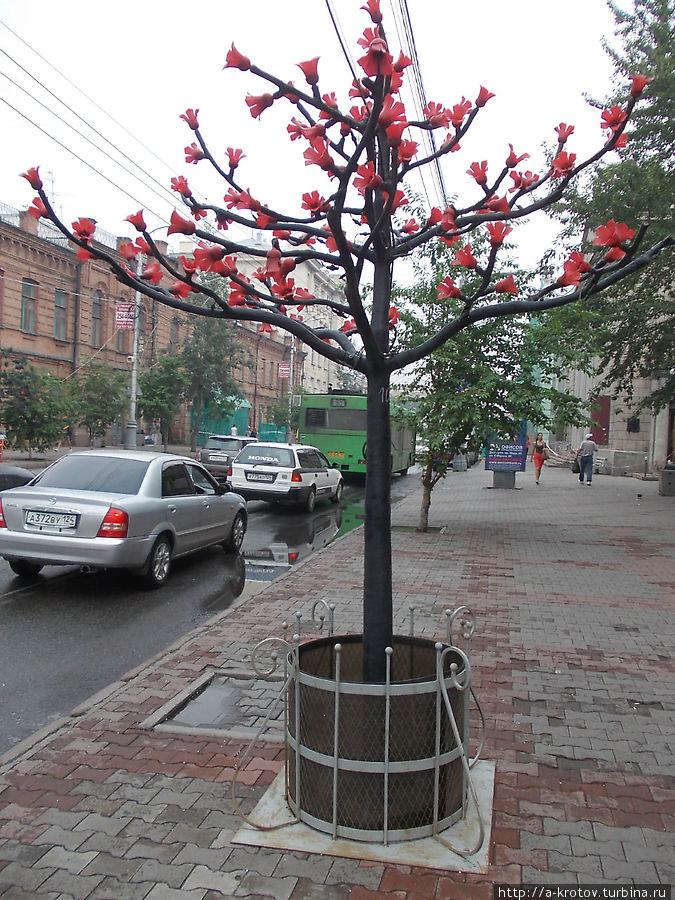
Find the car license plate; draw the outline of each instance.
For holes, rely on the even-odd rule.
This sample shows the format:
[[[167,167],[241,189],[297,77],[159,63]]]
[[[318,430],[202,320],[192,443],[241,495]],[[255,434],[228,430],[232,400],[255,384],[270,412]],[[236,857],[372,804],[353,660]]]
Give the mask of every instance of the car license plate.
[[[54,513],[30,510],[27,510],[25,514],[25,522],[27,525],[42,526],[47,526],[65,528],[74,528],[76,524],[77,518],[76,514],[62,513]]]
[[[247,472],[246,477],[248,481],[254,481],[265,482],[270,483],[274,481],[275,477],[274,473],[269,473]]]

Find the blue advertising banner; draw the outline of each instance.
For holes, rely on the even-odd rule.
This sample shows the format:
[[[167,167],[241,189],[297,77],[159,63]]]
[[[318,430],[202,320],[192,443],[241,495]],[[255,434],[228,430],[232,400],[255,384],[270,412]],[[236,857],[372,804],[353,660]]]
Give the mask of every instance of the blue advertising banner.
[[[524,441],[496,441],[488,443],[485,461],[485,470],[500,471],[525,471],[526,465],[526,446]]]

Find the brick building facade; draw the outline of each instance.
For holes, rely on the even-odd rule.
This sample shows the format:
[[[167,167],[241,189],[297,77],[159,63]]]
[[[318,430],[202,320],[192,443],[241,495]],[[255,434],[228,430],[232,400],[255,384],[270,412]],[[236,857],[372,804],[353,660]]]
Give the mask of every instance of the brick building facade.
[[[133,330],[116,328],[115,312],[117,304],[134,302],[134,291],[119,283],[102,261],[78,259],[73,245],[53,226],[16,209],[0,204],[0,346],[61,378],[70,378],[88,364],[106,365],[132,374]],[[292,390],[325,391],[335,378],[334,366],[318,354],[307,351],[299,341],[283,331],[259,332],[256,323],[236,323],[243,363],[232,372],[245,398],[249,425],[258,428],[270,419],[273,407]],[[176,353],[189,331],[190,316],[139,296],[138,370],[142,373],[165,351]],[[318,265],[304,265],[298,283],[323,296],[341,297],[341,285]],[[174,420],[169,438],[172,442],[187,443],[190,431],[189,409],[183,408]],[[111,251],[124,239],[97,229],[95,239]],[[114,443],[123,442],[126,428],[126,419],[114,425],[106,439]],[[241,271],[246,272],[259,265],[259,259],[241,257]],[[88,440],[83,430],[77,430],[75,443],[82,445]],[[251,245],[264,247],[259,236]],[[228,423],[217,429],[225,432]]]

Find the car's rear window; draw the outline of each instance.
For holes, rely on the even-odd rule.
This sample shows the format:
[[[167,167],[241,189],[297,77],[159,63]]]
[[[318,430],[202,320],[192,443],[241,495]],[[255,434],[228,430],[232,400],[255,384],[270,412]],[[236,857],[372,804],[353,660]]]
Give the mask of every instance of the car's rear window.
[[[204,449],[217,449],[238,452],[241,446],[241,442],[231,438],[209,437],[204,445]]]
[[[240,463],[286,467],[293,468],[295,464],[294,452],[289,449],[272,447],[254,443],[243,448],[236,460],[239,464]]]
[[[36,483],[40,486],[86,491],[94,491],[119,494],[137,494],[150,461],[109,457],[78,455],[71,455],[63,457],[43,473]]]

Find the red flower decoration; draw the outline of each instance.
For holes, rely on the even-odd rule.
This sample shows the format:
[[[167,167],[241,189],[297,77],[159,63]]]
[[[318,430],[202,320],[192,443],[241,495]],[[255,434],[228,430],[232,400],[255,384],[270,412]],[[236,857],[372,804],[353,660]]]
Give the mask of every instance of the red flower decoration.
[[[26,179],[34,190],[39,190],[43,188],[43,183],[39,175],[39,167],[32,167],[20,175]]]
[[[485,88],[486,87],[481,86],[478,96],[476,99],[475,104],[476,107],[484,107],[488,100],[496,95]]]
[[[179,176],[171,179],[171,188],[182,196],[185,197],[189,197],[193,195],[188,185],[187,179],[183,176]]]
[[[188,296],[192,289],[190,285],[185,282],[176,280],[168,288],[169,292],[178,298],[183,299]]]
[[[251,64],[250,59],[239,52],[232,42],[231,48],[228,52],[226,58],[226,64],[224,68],[234,67],[244,71],[249,70]]]
[[[241,160],[246,156],[241,149],[237,149],[230,147],[228,147],[226,152],[228,157],[229,165],[231,169],[235,169],[238,165]]]
[[[87,218],[80,218],[72,223],[73,234],[79,239],[86,242],[89,242],[95,232],[96,226],[94,222]]]
[[[367,29],[358,43],[367,49],[366,55],[358,59],[358,63],[369,77],[373,78],[379,75],[387,76],[393,74],[393,59],[387,48],[386,41],[372,29]]]
[[[142,273],[142,278],[155,284],[158,284],[162,278],[162,272],[158,263],[153,261],[146,264]]]
[[[568,125],[564,123],[561,123],[553,129],[557,132],[558,136],[558,140],[561,145],[565,143],[570,135],[574,132],[574,126]]]
[[[181,114],[180,118],[185,121],[192,130],[197,130],[199,126],[197,117],[199,110],[188,108],[185,113]]]
[[[430,102],[423,108],[423,113],[426,119],[433,128],[449,125],[451,112],[438,103]]]
[[[298,64],[298,67],[302,70],[308,84],[313,85],[318,84],[318,66],[319,56],[310,60]]]
[[[509,172],[510,176],[514,182],[514,186],[508,190],[510,192],[527,189],[539,181],[539,176],[528,170],[525,172]]]
[[[143,210],[139,210],[137,213],[127,216],[125,220],[131,223],[135,227],[137,231],[142,232],[146,231],[147,227],[144,218],[143,214]]]
[[[627,114],[620,106],[616,105],[603,111],[601,117],[602,121],[600,126],[604,129],[609,129],[614,133],[622,127],[627,118]]]
[[[399,321],[400,317],[396,308],[392,306],[389,310],[388,319],[391,327]]]
[[[512,227],[507,225],[502,221],[498,221],[500,222],[488,223],[486,227],[490,237],[490,241],[493,246],[497,246],[501,245],[508,234],[512,231]]]
[[[403,124],[404,128],[407,124],[406,114],[404,104],[394,99],[391,95],[387,95],[383,104],[382,109],[378,117],[378,124],[382,127],[386,129],[394,123]]]
[[[204,152],[194,141],[192,144],[185,147],[184,149],[186,162],[195,164],[204,158]]]
[[[641,74],[637,74],[631,78],[632,85],[631,88],[631,97],[635,98],[639,96],[647,85],[648,84],[653,81],[653,77],[647,76]]]
[[[302,208],[310,212],[314,215],[317,215],[323,211],[326,205],[326,200],[316,190],[311,192],[307,192],[302,195]]]
[[[382,14],[380,10],[380,0],[367,0],[367,4],[360,9],[367,11],[369,14],[373,23],[378,24],[382,22]]]
[[[322,139],[314,139],[311,143],[309,148],[305,151],[303,155],[305,159],[305,165],[317,165],[322,169],[329,172],[333,170],[334,163],[329,153],[326,141]]]
[[[557,279],[556,284],[559,286],[579,286],[582,274],[590,270],[591,266],[580,252],[575,250],[565,262],[563,266],[563,274]]]
[[[139,252],[138,248],[134,246],[134,244],[130,242],[125,242],[119,245],[118,252],[122,258],[128,261],[135,259]]]
[[[460,128],[466,115],[472,110],[472,103],[463,97],[460,103],[454,105],[450,111],[450,121],[456,128]]]
[[[260,116],[264,110],[270,107],[273,103],[273,96],[269,93],[265,93],[261,95],[247,95],[245,101],[251,113],[252,117],[256,118]]]
[[[361,165],[357,169],[357,175],[354,179],[354,185],[363,196],[366,190],[374,190],[382,186],[383,181],[380,175],[375,172],[375,168],[373,160]]]
[[[41,198],[38,196],[33,199],[32,206],[28,208],[27,213],[37,219],[44,217],[48,217],[48,212]]]
[[[497,293],[508,293],[516,295],[519,290],[515,282],[513,274],[495,283],[494,288]]]
[[[525,159],[529,158],[530,154],[526,153],[519,156],[515,154],[513,146],[511,143],[509,143],[510,151],[505,163],[508,168],[513,168]]]
[[[618,247],[612,247],[604,256],[604,260],[608,262],[614,262],[619,260],[623,258],[626,254],[622,248]]]
[[[471,175],[475,179],[478,184],[485,184],[487,180],[487,167],[488,163],[486,159],[481,162],[473,162],[467,171],[467,174]]]
[[[488,210],[493,212],[508,213],[510,212],[510,207],[506,197],[500,197],[496,195],[492,195],[488,200],[486,206]]]
[[[625,223],[617,223],[614,219],[610,219],[605,224],[598,227],[594,236],[593,244],[597,246],[603,246],[616,247],[620,245],[625,241],[632,239],[636,232]]]
[[[170,224],[167,230],[167,235],[176,234],[182,234],[189,235],[195,233],[195,223],[181,216],[175,211],[171,213]]]
[[[406,221],[401,228],[401,231],[406,234],[413,234],[419,230],[419,226],[416,220],[413,218]]]
[[[268,333],[272,334],[273,332],[272,326],[268,323],[263,322],[259,324],[258,329],[258,333]]]
[[[573,171],[576,159],[576,154],[573,153],[569,154],[565,151],[561,151],[554,159],[552,163],[551,173],[554,178],[565,177]]]
[[[477,261],[472,252],[471,244],[468,244],[456,251],[454,258],[452,262],[455,265],[459,265],[471,269],[475,269],[477,266]]]
[[[438,299],[455,298],[461,296],[461,292],[460,288],[456,286],[454,281],[451,277],[447,276],[440,283],[437,288],[437,295]]]
[[[412,140],[402,140],[399,145],[398,150],[398,157],[400,162],[409,163],[415,156],[419,146],[417,142]]]

